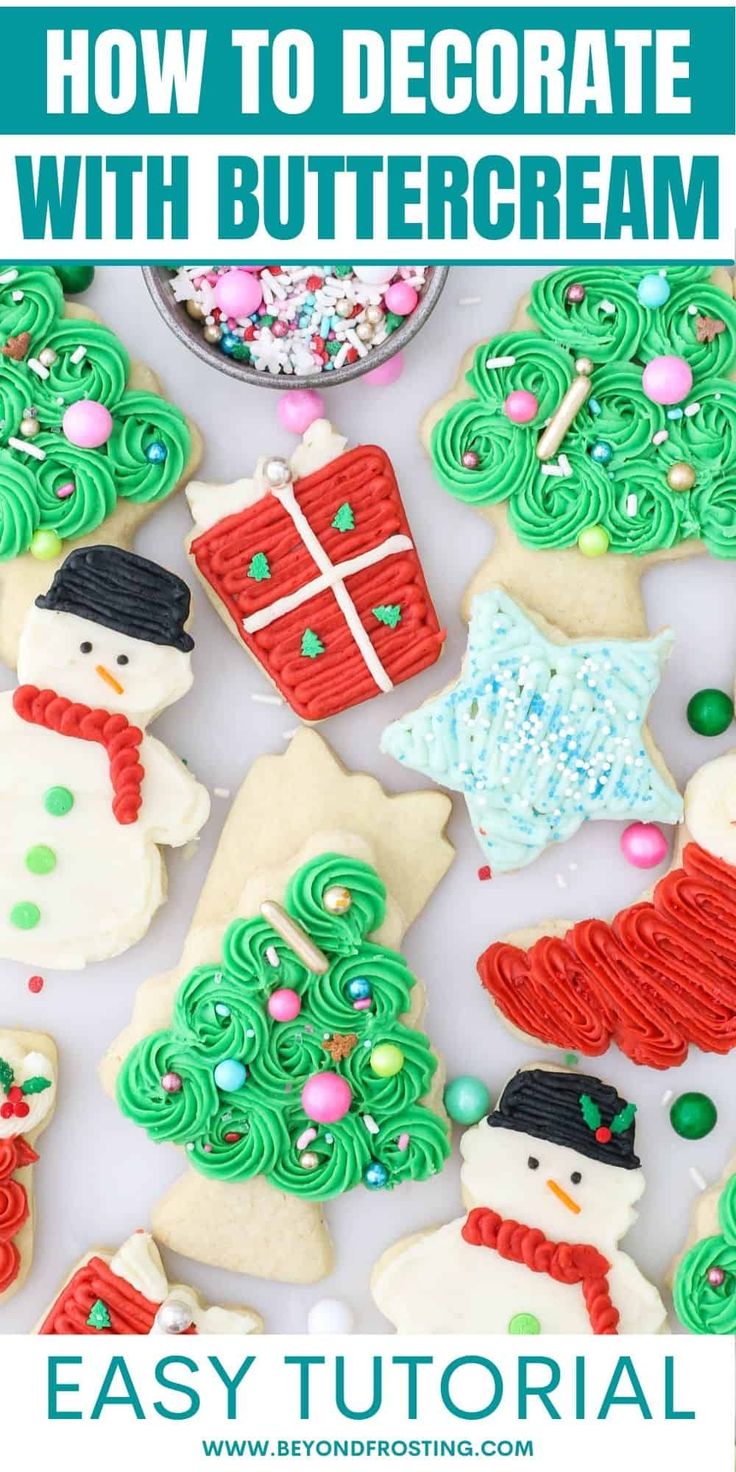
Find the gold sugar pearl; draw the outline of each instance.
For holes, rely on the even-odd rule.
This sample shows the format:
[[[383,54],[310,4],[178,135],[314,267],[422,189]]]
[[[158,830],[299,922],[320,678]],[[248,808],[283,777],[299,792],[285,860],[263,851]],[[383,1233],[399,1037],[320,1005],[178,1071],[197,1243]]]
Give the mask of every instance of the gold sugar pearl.
[[[299,1163],[302,1168],[306,1170],[311,1171],[318,1167],[320,1163],[319,1157],[314,1151],[304,1150],[299,1158]]]
[[[349,889],[343,886],[332,886],[323,893],[323,903],[326,910],[332,914],[342,914],[348,911],[352,903],[352,897]]]
[[[19,431],[22,436],[27,438],[31,438],[37,435],[40,431],[41,426],[39,420],[34,417],[26,417],[20,422]]]
[[[675,462],[668,469],[666,478],[668,487],[673,491],[686,492],[693,488],[697,479],[697,475],[693,466],[686,462]]]
[[[207,315],[203,306],[197,299],[188,299],[185,305],[186,312],[193,320],[200,320]]]

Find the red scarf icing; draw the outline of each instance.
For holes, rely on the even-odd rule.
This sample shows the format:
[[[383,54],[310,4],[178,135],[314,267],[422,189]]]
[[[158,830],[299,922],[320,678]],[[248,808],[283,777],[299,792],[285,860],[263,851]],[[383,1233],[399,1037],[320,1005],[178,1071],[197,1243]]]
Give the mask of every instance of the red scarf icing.
[[[571,1286],[580,1285],[593,1333],[597,1335],[617,1335],[620,1316],[611,1299],[607,1276],[611,1265],[596,1248],[583,1244],[556,1243],[546,1238],[542,1231],[502,1217],[490,1208],[480,1207],[471,1210],[462,1229],[462,1238],[471,1245],[484,1247],[497,1251],[502,1258],[525,1266],[534,1272],[548,1274],[554,1281]]]
[[[545,1043],[594,1057],[605,1052],[612,1041],[634,1062],[661,1069],[682,1064],[692,1044],[703,1051],[724,1054],[736,1047],[736,870],[691,842],[684,850],[681,865],[660,879],[649,902],[639,902],[621,911],[612,922],[589,920],[575,924],[563,938],[542,936],[527,951],[504,942],[493,943],[479,958],[478,971],[483,984],[504,1016],[515,1027]]]
[[[44,727],[62,735],[99,743],[107,752],[114,796],[112,806],[114,816],[121,825],[135,823],[142,803],[141,786],[145,772],[139,760],[139,750],[143,737],[142,731],[129,723],[124,715],[90,707],[72,701],[49,690],[40,690],[32,685],[20,685],[13,694],[13,706],[19,717],[27,722]]]
[[[75,1272],[52,1307],[37,1333],[44,1335],[72,1334],[77,1335],[148,1335],[151,1331],[160,1304],[149,1300],[124,1278],[113,1272],[109,1264],[101,1257],[93,1257]],[[110,1328],[97,1329],[87,1323],[93,1306],[99,1299],[107,1308],[110,1319]],[[184,1332],[188,1335],[198,1332],[193,1324]]]
[[[36,1153],[20,1135],[0,1140],[0,1293],[4,1293],[16,1279],[21,1265],[20,1253],[13,1240],[27,1221],[29,1214],[29,1205],[26,1191],[23,1185],[13,1178],[15,1171],[36,1162],[38,1158]]]

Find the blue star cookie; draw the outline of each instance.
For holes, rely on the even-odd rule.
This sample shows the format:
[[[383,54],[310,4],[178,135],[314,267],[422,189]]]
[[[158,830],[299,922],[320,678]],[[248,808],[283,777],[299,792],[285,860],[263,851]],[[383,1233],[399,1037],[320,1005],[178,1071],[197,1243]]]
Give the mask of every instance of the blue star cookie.
[[[535,860],[549,844],[569,839],[586,819],[642,820],[675,823],[682,817],[682,797],[653,764],[645,726],[646,714],[673,639],[669,631],[649,640],[604,640],[560,643],[550,638],[498,587],[477,596],[473,603],[466,657],[458,683],[385,729],[380,747],[404,764],[447,787],[463,793],[476,834],[493,872],[517,869]]]

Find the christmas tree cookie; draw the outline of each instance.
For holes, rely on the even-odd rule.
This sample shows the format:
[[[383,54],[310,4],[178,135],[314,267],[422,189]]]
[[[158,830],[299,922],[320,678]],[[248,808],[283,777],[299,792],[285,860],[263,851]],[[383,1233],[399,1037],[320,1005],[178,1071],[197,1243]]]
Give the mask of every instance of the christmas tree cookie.
[[[77,1264],[35,1332],[42,1335],[69,1335],[230,1334],[241,1335],[261,1332],[263,1325],[260,1316],[251,1309],[207,1306],[190,1286],[169,1283],[156,1243],[148,1232],[139,1229],[114,1253],[99,1250],[88,1254]]]
[[[729,273],[704,266],[626,267],[568,265],[538,280],[518,308],[510,330],[480,344],[465,356],[455,388],[428,411],[421,433],[440,484],[457,499],[477,508],[494,530],[494,548],[467,590],[468,611],[474,594],[497,582],[573,636],[642,636],[647,630],[639,580],[652,563],[705,551],[719,558],[736,558],[736,484],[732,466],[736,421],[736,310]]]
[[[598,1057],[614,1042],[633,1062],[660,1069],[681,1065],[691,1047],[724,1055],[736,1047],[736,884],[736,751],[701,766],[687,785],[684,801],[684,830],[671,868],[650,894],[619,912],[611,923],[597,918],[572,923],[557,919],[492,943],[479,959],[478,973],[498,1012],[514,1031],[552,1046]]]
[[[193,481],[186,491],[196,526],[187,546],[193,566],[218,612],[300,717],[314,723],[389,690],[438,660],[445,635],[437,620],[391,464],[384,450],[372,445],[346,450],[346,441],[323,419],[312,422],[291,459],[260,458],[253,476],[225,486]]]
[[[443,834],[450,804],[438,794],[422,792],[389,797],[370,776],[347,773],[316,733],[302,729],[285,754],[257,760],[232,808],[178,968],[141,987],[132,1024],[114,1043],[102,1068],[103,1081],[125,1113],[155,1139],[179,1144],[187,1159],[187,1173],[153,1211],[156,1238],[185,1255],[243,1272],[295,1282],[315,1281],[329,1272],[333,1259],[321,1204],[352,1188],[379,1195],[406,1180],[424,1180],[442,1168],[449,1146],[437,1060],[419,1026],[425,995],[399,951],[403,936],[450,864],[451,850]]]
[[[673,1266],[670,1283],[675,1312],[679,1321],[690,1333],[736,1335],[736,1158],[731,1158],[719,1182],[702,1192],[694,1207],[689,1235],[683,1252]]]
[[[463,794],[473,826],[492,873],[520,868],[538,857],[549,844],[569,838],[586,819],[635,818],[677,822],[683,805],[647,730],[646,718],[672,638],[668,633],[651,640],[568,641],[537,616],[533,618],[498,587],[476,596],[471,615],[467,655],[458,682],[386,728],[381,748],[406,765]]]
[[[667,1325],[661,1295],[618,1244],[636,1220],[636,1205],[644,1190],[644,1176],[635,1149],[635,1107],[598,1078],[561,1069],[529,1066],[518,1071],[506,1085],[492,1114],[463,1135],[461,1184],[465,1214],[442,1227],[419,1232],[388,1249],[374,1269],[372,1285],[375,1302],[400,1333],[555,1334],[568,1333],[608,1335],[661,1332]]]
[[[34,1239],[33,1167],[39,1159],[35,1146],[40,1135],[51,1121],[56,1103],[57,1057],[55,1044],[47,1035],[38,1032],[2,1029],[0,1033],[0,1304],[12,1296],[24,1283],[32,1264]]]
[[[186,583],[157,564],[117,547],[99,546],[72,551],[26,618],[19,647],[17,689],[0,694],[0,805],[3,839],[0,861],[0,955],[35,965],[73,969],[120,953],[141,938],[165,895],[165,873],[158,844],[181,845],[196,837],[209,812],[209,796],[178,758],[145,730],[152,719],[191,688],[191,637],[186,630],[190,599]]]
[[[148,368],[132,362],[119,339],[86,308],[65,302],[59,277],[54,268],[36,265],[0,264],[0,658],[13,665],[25,614],[71,549],[99,541],[128,547],[138,525],[194,472],[202,450],[198,435],[181,411],[161,397],[157,380]]]

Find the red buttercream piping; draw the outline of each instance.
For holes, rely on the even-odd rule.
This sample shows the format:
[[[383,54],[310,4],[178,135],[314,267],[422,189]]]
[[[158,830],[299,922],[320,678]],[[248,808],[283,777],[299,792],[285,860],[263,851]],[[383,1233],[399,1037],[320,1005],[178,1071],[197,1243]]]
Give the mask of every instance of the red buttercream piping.
[[[93,1257],[76,1271],[55,1302],[38,1332],[43,1335],[73,1334],[78,1335],[106,1334],[111,1335],[146,1335],[150,1333],[160,1304],[147,1299],[143,1294],[124,1278],[113,1272],[109,1264],[101,1257]],[[93,1305],[99,1300],[104,1304],[110,1316],[110,1329],[96,1329],[88,1321]],[[184,1332],[188,1335],[198,1332],[193,1324]]]
[[[111,713],[102,709],[94,709],[58,695],[53,690],[40,690],[32,685],[20,685],[13,694],[13,707],[22,720],[53,730],[57,734],[100,743],[108,754],[110,776],[114,793],[112,811],[119,824],[128,824],[136,822],[142,802],[141,786],[145,772],[139,760],[139,750],[143,737],[142,731],[128,722],[122,713]]]
[[[27,1194],[23,1185],[13,1178],[14,1172],[21,1167],[30,1165],[38,1159],[36,1153],[21,1136],[7,1138],[0,1141],[0,1294],[5,1292],[16,1279],[21,1265],[20,1253],[13,1240],[29,1217],[29,1206]]]
[[[681,864],[659,880],[651,900],[626,907],[611,922],[588,920],[575,924],[564,937],[542,936],[527,950],[502,942],[494,943],[479,957],[478,970],[482,983],[503,1015],[515,1027],[549,1045],[597,1057],[614,1042],[633,1062],[661,1069],[683,1063],[691,1044],[706,1052],[726,1054],[736,1046],[736,869],[691,843],[685,847]]]
[[[589,1320],[594,1334],[617,1335],[620,1315],[611,1300],[607,1274],[610,1270],[610,1263],[596,1248],[583,1244],[556,1243],[546,1238],[542,1231],[502,1217],[490,1208],[481,1207],[471,1210],[462,1229],[462,1238],[471,1245],[484,1247],[497,1251],[502,1258],[525,1266],[534,1272],[543,1273],[560,1283],[572,1286],[581,1286]]]

